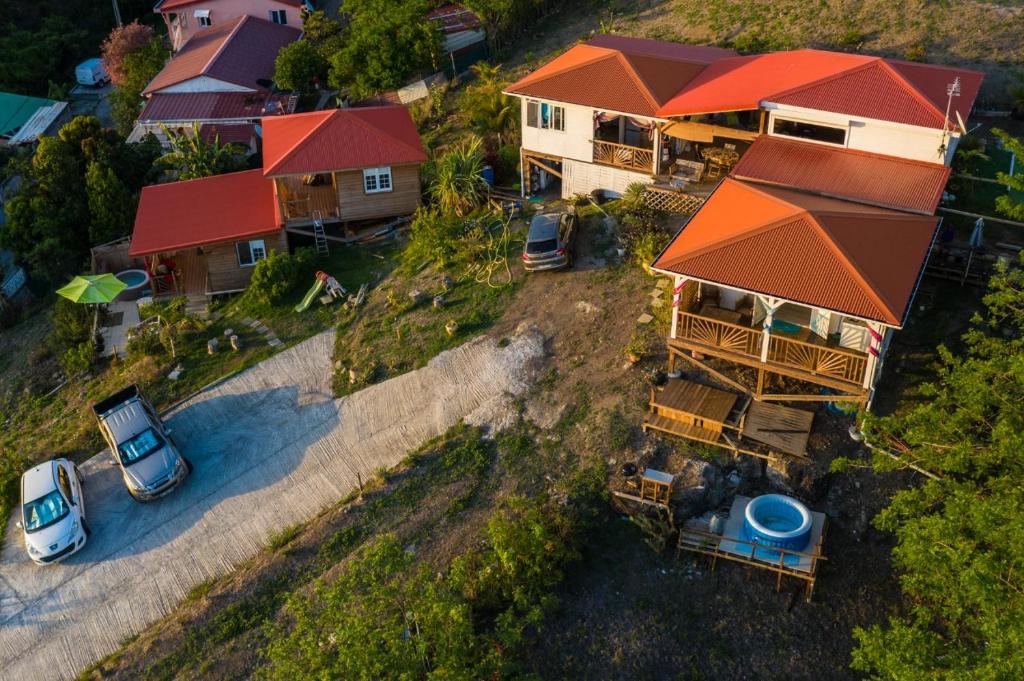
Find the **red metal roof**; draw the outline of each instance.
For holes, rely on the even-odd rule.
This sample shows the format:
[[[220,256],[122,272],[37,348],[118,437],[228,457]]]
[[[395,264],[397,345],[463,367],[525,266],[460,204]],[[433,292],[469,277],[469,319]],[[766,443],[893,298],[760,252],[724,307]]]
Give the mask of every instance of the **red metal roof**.
[[[423,162],[427,159],[416,127],[407,109],[401,106],[382,106],[327,110],[263,119],[263,156],[265,177]]]
[[[200,126],[199,133],[204,140],[210,142],[216,139],[222,144],[236,143],[245,145],[249,145],[252,141],[256,133],[254,124],[224,124],[208,123]]]
[[[475,13],[459,3],[450,3],[439,7],[427,13],[426,19],[440,21],[442,31],[447,34],[451,34],[480,28],[482,24],[479,18]]]
[[[180,121],[204,121],[240,119],[255,119],[284,110],[287,104],[287,97],[253,93],[227,92],[206,92],[202,93],[156,93],[149,97],[139,117],[139,122]]]
[[[298,39],[302,33],[299,29],[248,16],[241,16],[231,21],[197,32],[148,84],[142,94],[147,95],[198,77],[203,76],[259,91],[267,91],[266,82],[272,80],[276,56],[281,47]]]
[[[191,5],[203,2],[209,6],[211,0],[163,0],[162,2],[158,2],[153,11],[157,13],[172,11],[182,7]],[[301,7],[305,5],[305,0],[273,0],[276,2],[290,6]]]
[[[902,324],[937,226],[938,218],[913,215],[776,188],[757,186],[727,178],[681,230],[653,265],[658,269],[897,326]]]
[[[745,152],[730,174],[736,178],[781,185],[867,204],[929,215],[935,212],[950,173],[950,168],[943,165],[763,135]]]
[[[889,61],[879,57],[814,50],[794,50],[720,60],[709,67],[658,110],[658,116],[677,116],[728,111],[757,109],[764,101],[925,127],[942,128],[945,115],[945,85],[957,76],[961,79],[961,96],[953,99],[953,108],[966,120],[978,91],[983,75],[975,71]]]
[[[192,180],[147,186],[142,190],[128,253],[133,256],[167,253],[194,246],[241,239],[278,230],[280,226],[272,182],[262,176],[262,172],[258,169]]]
[[[584,44],[579,44],[507,88],[510,93],[653,117],[659,107],[713,62],[734,55],[733,51],[719,48],[676,44],[615,36],[599,36]]]

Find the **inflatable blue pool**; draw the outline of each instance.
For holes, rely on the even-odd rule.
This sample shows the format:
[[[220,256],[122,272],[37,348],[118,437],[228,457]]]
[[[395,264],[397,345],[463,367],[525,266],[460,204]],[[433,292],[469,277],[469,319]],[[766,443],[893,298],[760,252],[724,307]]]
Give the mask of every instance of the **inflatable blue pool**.
[[[809,543],[812,526],[812,517],[808,508],[801,502],[788,496],[777,494],[767,494],[751,500],[745,510],[743,532],[746,540],[762,546],[797,551],[803,550]]]

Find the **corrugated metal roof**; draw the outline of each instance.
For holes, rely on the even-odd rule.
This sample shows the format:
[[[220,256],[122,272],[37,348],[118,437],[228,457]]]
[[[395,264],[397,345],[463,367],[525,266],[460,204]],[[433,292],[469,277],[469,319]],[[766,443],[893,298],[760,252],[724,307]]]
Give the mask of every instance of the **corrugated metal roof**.
[[[482,23],[477,15],[460,3],[447,3],[427,13],[426,19],[438,21],[442,31],[447,34],[462,32],[482,27]]]
[[[893,326],[901,326],[938,222],[934,217],[918,216],[775,188],[755,186],[727,178],[676,236],[653,265],[659,269],[881,322]]]
[[[675,44],[613,36],[599,36],[588,43],[577,45],[506,89],[510,93],[646,116],[654,116],[659,106],[704,70],[709,63],[736,53],[718,48]]]
[[[209,0],[162,0],[162,2],[158,2],[154,8],[154,12],[166,12],[175,10],[179,8],[203,2],[210,5]],[[300,7],[306,5],[305,0],[272,0],[290,6]]]
[[[906,159],[763,135],[745,152],[731,173],[732,177],[781,185],[868,204],[929,215],[935,212],[950,173],[950,168],[941,164]]]
[[[946,85],[958,76],[961,81],[961,96],[953,99],[953,108],[966,120],[976,97],[984,74],[969,70],[888,60],[873,56],[806,49],[737,57],[720,60],[711,65],[659,109],[658,115],[664,117],[728,111],[757,109],[765,101],[925,127],[942,128],[945,115]]]
[[[273,23],[246,15],[198,32],[189,39],[181,49],[148,84],[142,94],[148,95],[197,77],[204,76],[254,90],[267,90],[266,84],[258,81],[272,81],[276,56],[281,47],[298,39],[302,32],[297,28]]]
[[[268,118],[263,120],[264,160],[264,175],[269,176],[310,173],[408,163],[420,163],[427,159],[417,130],[407,109],[401,106],[382,106],[339,109]]]
[[[40,108],[51,106],[57,102],[53,100],[28,96],[12,93],[0,92],[0,137],[10,136],[26,123]]]
[[[204,124],[200,126],[199,133],[202,138],[210,142],[216,139],[222,144],[237,143],[247,145],[251,143],[256,134],[254,124]]]
[[[183,248],[226,241],[232,241],[275,231],[280,229],[272,181],[262,177],[262,170],[256,169],[192,180],[147,186],[142,189],[129,249],[130,255],[135,256],[173,252]]]
[[[163,121],[211,121],[222,120],[255,119],[284,110],[288,97],[281,95],[269,95],[262,93],[222,93],[157,93],[150,96],[139,116],[139,121],[143,123],[151,123]]]

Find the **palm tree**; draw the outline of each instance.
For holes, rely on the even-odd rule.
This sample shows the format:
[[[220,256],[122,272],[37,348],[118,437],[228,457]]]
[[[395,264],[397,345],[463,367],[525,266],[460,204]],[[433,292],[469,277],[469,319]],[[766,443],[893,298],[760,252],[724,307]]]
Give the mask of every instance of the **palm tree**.
[[[464,107],[475,130],[481,135],[494,134],[498,137],[498,146],[503,144],[503,137],[514,135],[518,128],[519,105],[517,100],[504,94],[502,90],[504,83],[501,77],[501,66],[479,62],[470,67],[479,81],[468,88],[464,102]]]
[[[483,175],[484,160],[481,138],[475,137],[469,141],[456,146],[436,163],[435,176],[430,185],[431,194],[444,213],[463,217],[481,204],[487,185]]]
[[[193,123],[191,130],[174,132],[161,123],[161,127],[171,146],[171,150],[157,159],[157,163],[174,171],[178,179],[187,180],[216,175],[241,169],[245,165],[242,156],[245,152],[245,147],[235,143],[221,144],[217,134],[210,142],[202,137],[198,123]]]

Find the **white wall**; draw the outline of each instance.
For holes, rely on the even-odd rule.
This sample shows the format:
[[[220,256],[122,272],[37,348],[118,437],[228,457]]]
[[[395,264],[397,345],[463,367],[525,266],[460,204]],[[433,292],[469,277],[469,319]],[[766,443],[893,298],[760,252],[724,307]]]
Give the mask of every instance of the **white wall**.
[[[593,108],[552,102],[547,103],[565,108],[565,131],[560,131],[527,127],[527,98],[520,96],[521,107],[522,147],[527,150],[539,152],[559,157],[591,162],[593,153]]]
[[[193,93],[216,92],[255,92],[255,89],[242,86],[205,76],[201,76],[158,90],[162,93]]]
[[[809,122],[846,128],[848,132],[846,146],[852,149],[936,163],[949,163],[956,144],[956,138],[947,141],[948,148],[944,157],[938,150],[943,141],[942,130],[888,122],[765,102],[764,106],[769,112],[768,133],[772,134],[775,115]]]
[[[650,175],[615,168],[611,167],[566,159],[562,165],[562,198],[568,199],[578,194],[589,194],[596,189],[603,189],[623,194],[629,185],[636,182],[648,184],[652,182]]]

